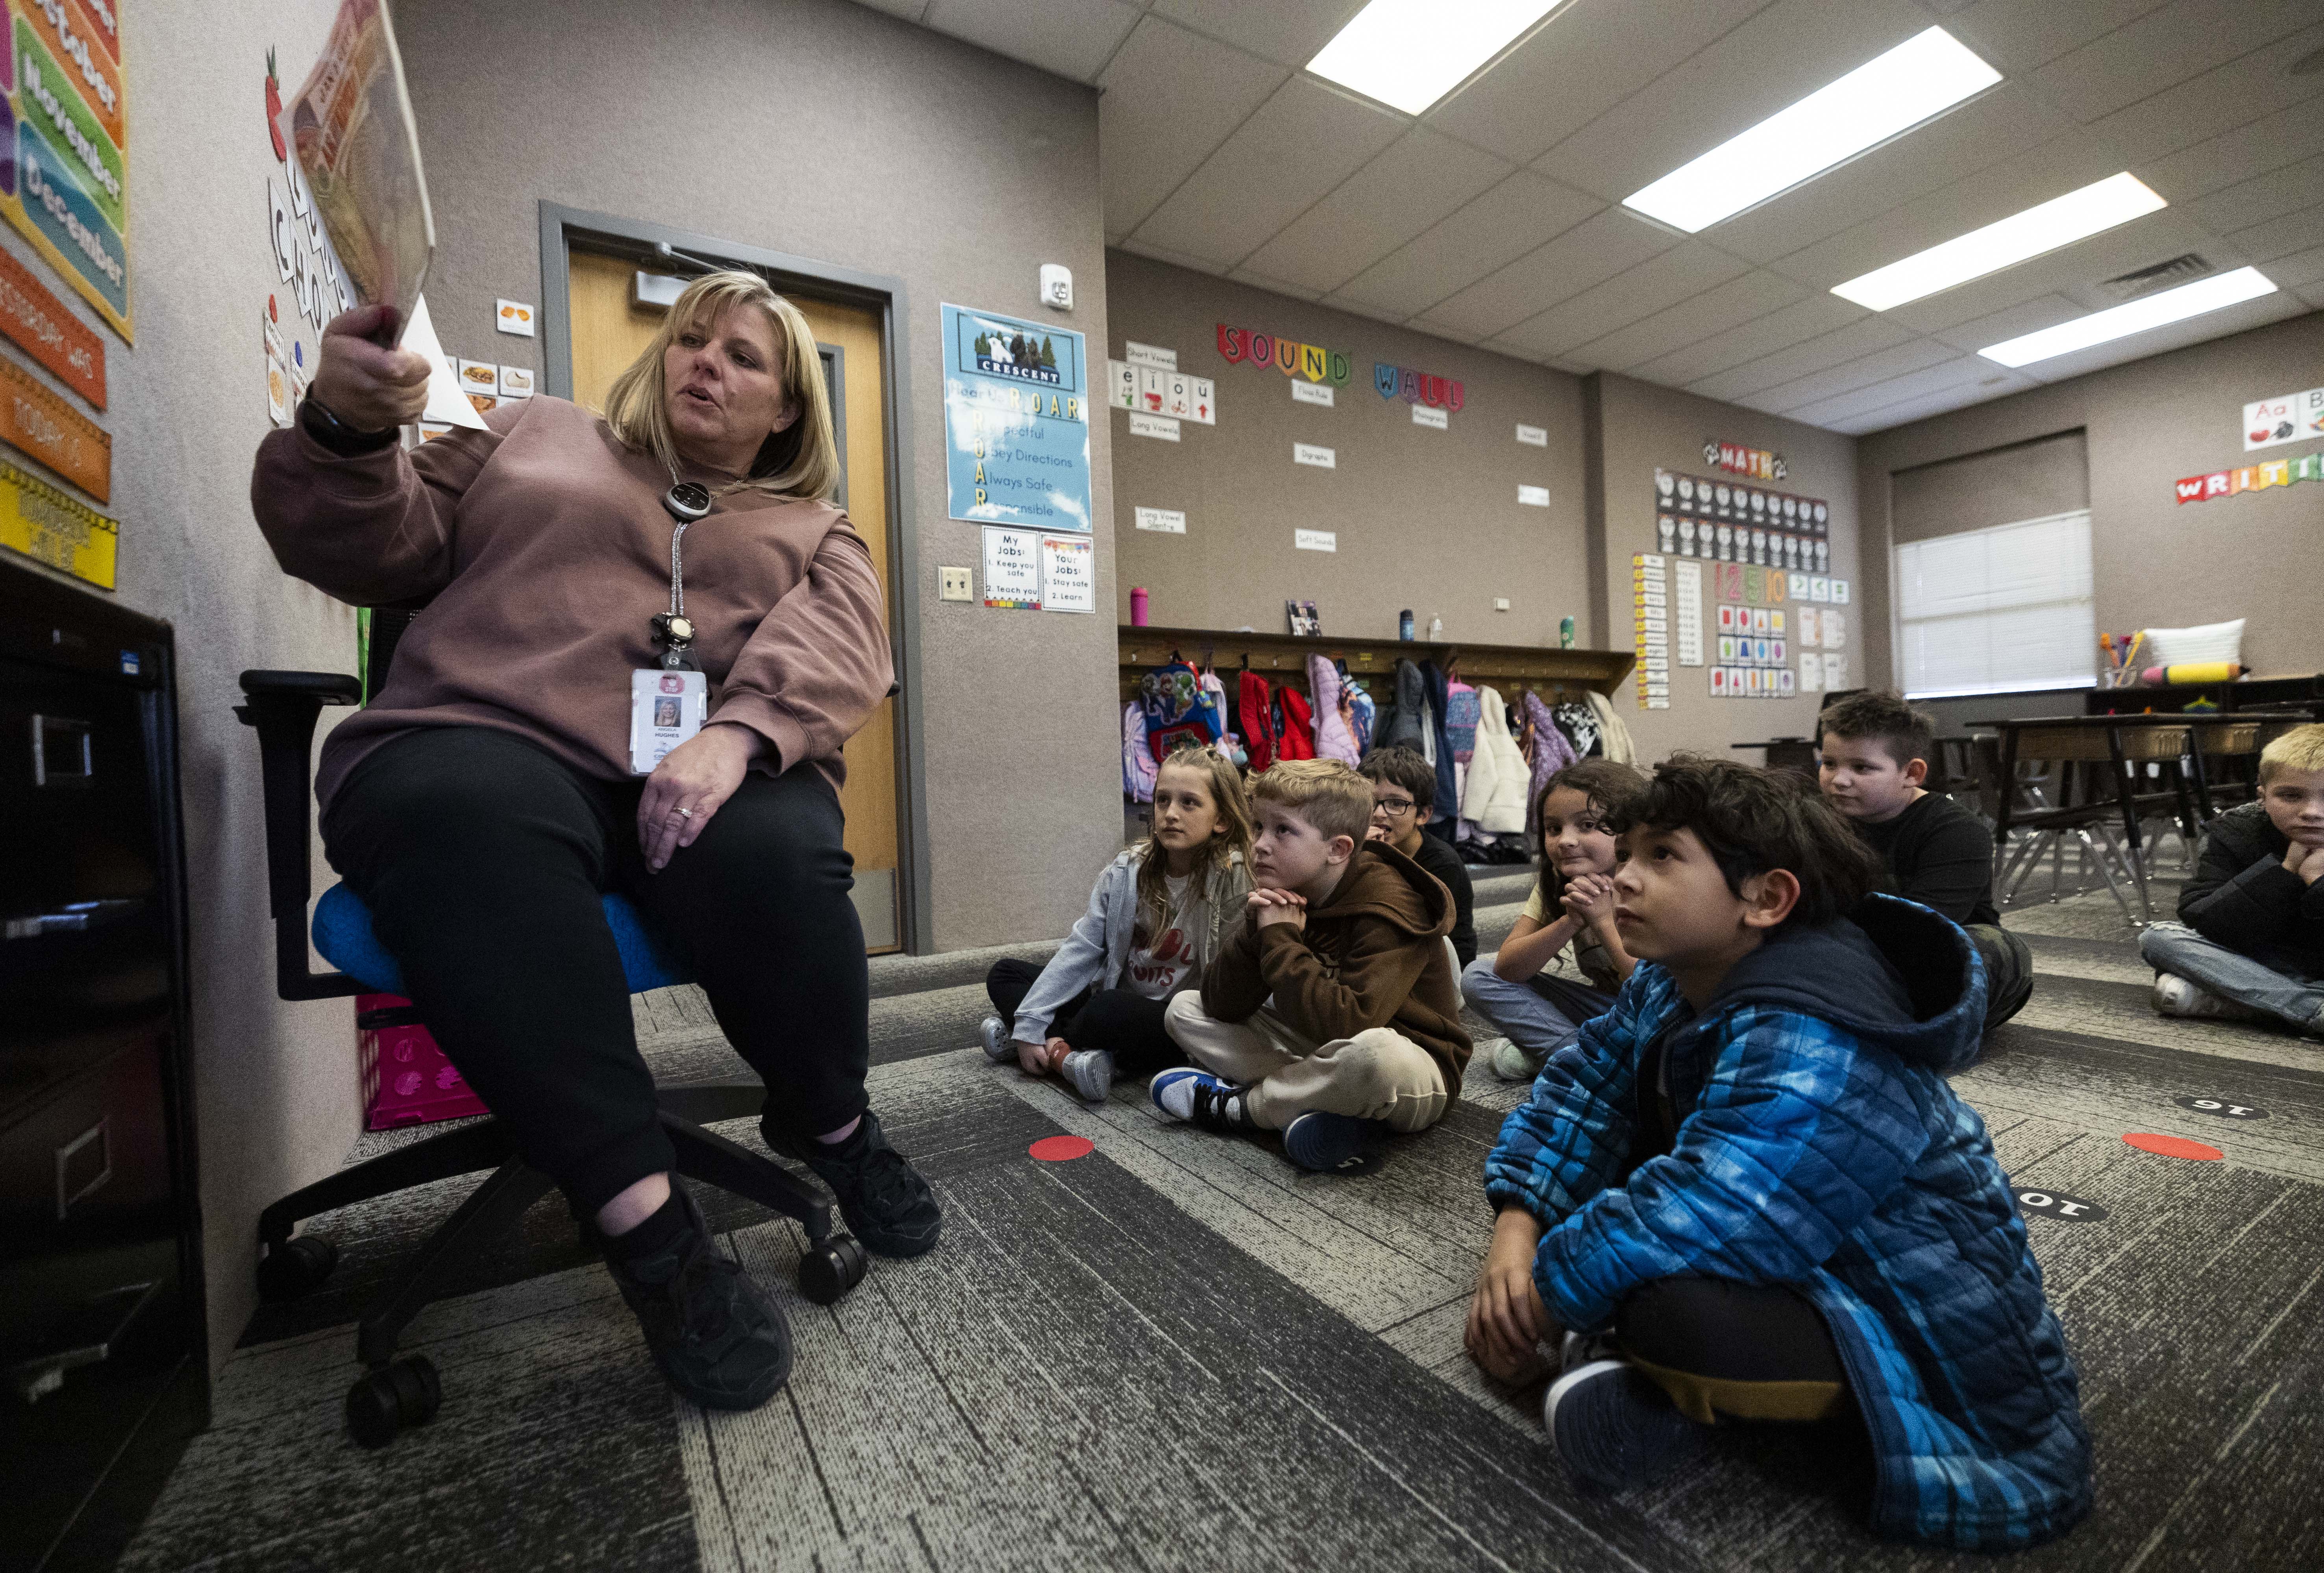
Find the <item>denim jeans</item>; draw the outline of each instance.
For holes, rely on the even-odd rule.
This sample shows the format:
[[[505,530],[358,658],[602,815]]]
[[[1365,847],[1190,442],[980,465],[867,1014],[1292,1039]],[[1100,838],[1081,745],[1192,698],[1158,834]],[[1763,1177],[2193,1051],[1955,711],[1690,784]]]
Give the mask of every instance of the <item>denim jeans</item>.
[[[2141,957],[2158,970],[2184,977],[2215,995],[2266,1012],[2296,1027],[2324,1036],[2324,982],[2291,968],[2284,957],[2255,958],[2208,939],[2184,924],[2160,922],[2150,925],[2141,935]]]
[[[1493,957],[1482,954],[1462,973],[1461,986],[1465,1004],[1536,1059],[1543,1059],[1575,1039],[1583,1023],[1612,1007],[1613,996],[1581,982],[1544,970],[1529,979],[1513,983],[1493,972]]]

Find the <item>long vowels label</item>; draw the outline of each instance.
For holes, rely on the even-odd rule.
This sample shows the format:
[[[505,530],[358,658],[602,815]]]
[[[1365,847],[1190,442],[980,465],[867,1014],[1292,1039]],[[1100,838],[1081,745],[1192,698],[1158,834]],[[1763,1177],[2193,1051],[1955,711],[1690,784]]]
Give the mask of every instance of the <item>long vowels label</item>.
[[[81,323],[62,302],[10,254],[0,249],[0,331],[99,410],[106,405],[105,355],[103,340]]]

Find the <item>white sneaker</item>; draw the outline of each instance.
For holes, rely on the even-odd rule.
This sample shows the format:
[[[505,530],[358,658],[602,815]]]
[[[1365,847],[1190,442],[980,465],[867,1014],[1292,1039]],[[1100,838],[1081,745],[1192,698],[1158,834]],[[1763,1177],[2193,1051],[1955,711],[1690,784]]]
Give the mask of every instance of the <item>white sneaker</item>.
[[[1010,1062],[1016,1059],[1016,1046],[1008,1035],[1006,1025],[999,1016],[986,1016],[980,1024],[980,1040],[984,1054],[994,1063]]]
[[[2154,1009],[2163,1015],[2183,1019],[2262,1020],[2266,1013],[2209,993],[2185,977],[2163,972],[2155,978],[2152,995]]]
[[[1108,1100],[1114,1075],[1113,1058],[1110,1051],[1102,1050],[1085,1050],[1067,1053],[1060,1068],[1061,1075],[1083,1099],[1093,1104],[1102,1104]]]
[[[1493,1049],[1490,1064],[1496,1078],[1508,1082],[1531,1082],[1538,1078],[1546,1057],[1535,1055],[1512,1041],[1504,1039]]]

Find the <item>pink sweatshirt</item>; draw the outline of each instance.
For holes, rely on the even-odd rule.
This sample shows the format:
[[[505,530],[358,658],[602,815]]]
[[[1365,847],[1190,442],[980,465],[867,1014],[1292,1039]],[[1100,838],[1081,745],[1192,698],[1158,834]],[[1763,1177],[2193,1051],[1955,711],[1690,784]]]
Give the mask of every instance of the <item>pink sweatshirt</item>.
[[[525,736],[590,777],[627,780],[631,671],[658,662],[650,618],[669,609],[672,519],[659,503],[671,477],[651,455],[624,449],[601,419],[567,402],[543,396],[503,405],[487,415],[488,431],[456,430],[407,452],[396,447],[351,458],[332,454],[297,428],[272,431],[260,445],[252,484],[255,517],[283,569],[343,600],[374,606],[432,597],[398,644],[387,682],[369,707],[337,726],[324,744],[316,791],[326,803],[364,754],[393,736],[428,726],[482,726]],[[836,790],[844,779],[843,744],[862,726],[893,680],[881,588],[864,543],[838,507],[746,491],[724,495],[684,536],[685,608],[697,633],[691,652],[709,680],[710,723],[745,726],[772,745],[754,767],[770,773],[811,760]]]

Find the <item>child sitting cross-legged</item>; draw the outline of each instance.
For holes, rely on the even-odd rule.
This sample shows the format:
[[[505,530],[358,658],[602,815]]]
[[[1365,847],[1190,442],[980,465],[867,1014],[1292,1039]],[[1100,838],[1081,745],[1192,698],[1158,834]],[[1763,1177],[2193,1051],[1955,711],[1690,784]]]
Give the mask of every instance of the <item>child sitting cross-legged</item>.
[[[2141,954],[2157,971],[2153,1003],[2164,1014],[2183,1017],[2236,1017],[2273,1021],[2324,1039],[2324,723],[2296,726],[2271,741],[2261,752],[2258,769],[2260,800],[2229,810],[2212,821],[2203,839],[2197,874],[2182,887],[2176,905],[2180,922],[2151,924],[2140,936]]]
[[[1876,858],[1805,781],[1731,763],[1682,756],[1663,763],[1643,797],[1614,815],[1625,846],[1614,884],[1617,926],[1638,965],[1609,1011],[1552,1059],[1488,1159],[1485,1186],[1499,1216],[1468,1319],[1467,1346],[1487,1373],[1513,1383],[1534,1374],[1542,1344],[1559,1352],[1545,1420],[1560,1461],[1585,1485],[1608,1490],[1647,1484],[1701,1452],[1719,1423],[1829,1420],[1847,1453],[1870,1467],[1870,1525],[1883,1536],[1982,1551],[2034,1545],[2070,1530],[2091,1505],[2090,1445],[2079,1409],[2077,1374],[1986,1126],[1944,1079],[1976,1058],[1986,1006],[1983,960],[1959,927],[1923,907],[1872,891]]]
[[[1616,930],[1611,888],[1618,847],[1607,817],[1644,788],[1646,780],[1629,764],[1591,758],[1551,774],[1537,802],[1536,818],[1542,839],[1542,867],[1537,884],[1507,939],[1493,957],[1479,958],[1465,969],[1461,983],[1467,1005],[1507,1036],[1492,1053],[1491,1069],[1502,1080],[1531,1081],[1550,1055],[1572,1041],[1582,1023],[1611,1008],[1615,994],[1635,966]],[[1552,973],[1549,965],[1570,946],[1584,982]]]
[[[1364,839],[1374,805],[1372,783],[1336,760],[1279,762],[1251,783],[1257,827],[1247,918],[1205,970],[1201,989],[1175,997],[1165,1016],[1170,1037],[1198,1063],[1155,1075],[1148,1094],[1163,1115],[1217,1132],[1281,1131],[1286,1156],[1308,1170],[1354,1174],[1377,1166],[1388,1133],[1420,1131],[1440,1119],[1455,1096],[1471,1045],[1460,1022],[1453,960],[1444,939],[1453,921],[1453,903],[1443,885],[1389,843]]]
[[[997,1063],[1014,1058],[1028,1075],[1060,1074],[1086,1101],[1103,1102],[1116,1076],[1146,1077],[1178,1057],[1164,1025],[1164,1008],[1174,995],[1199,985],[1205,964],[1242,921],[1251,837],[1248,806],[1236,767],[1212,750],[1185,746],[1167,756],[1156,775],[1150,839],[1119,855],[1100,875],[1084,914],[1045,967],[1005,958],[992,966],[985,986],[999,1014],[983,1020],[983,1050]]]

